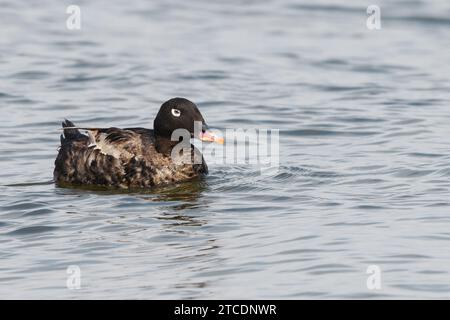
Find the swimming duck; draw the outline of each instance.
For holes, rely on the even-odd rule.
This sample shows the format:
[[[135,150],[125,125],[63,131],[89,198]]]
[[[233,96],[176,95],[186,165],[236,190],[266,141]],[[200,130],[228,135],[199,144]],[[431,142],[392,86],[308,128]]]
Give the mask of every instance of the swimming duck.
[[[204,141],[223,143],[223,139],[210,132],[197,106],[192,102],[183,98],[174,98],[163,103],[154,120],[153,130],[144,128],[80,128],[67,119],[62,124],[61,145],[55,162],[54,177],[55,183],[61,186],[79,185],[98,186],[130,189],[135,188],[147,188],[158,185],[179,182],[208,174],[208,168],[199,150],[190,143],[190,138],[197,138]],[[185,135],[173,138],[172,134],[177,129],[184,129]],[[184,143],[184,152],[178,143],[188,140],[187,149]],[[89,135],[83,134],[78,130],[85,130]],[[200,130],[194,126],[200,125]],[[179,158],[173,155],[185,156]]]

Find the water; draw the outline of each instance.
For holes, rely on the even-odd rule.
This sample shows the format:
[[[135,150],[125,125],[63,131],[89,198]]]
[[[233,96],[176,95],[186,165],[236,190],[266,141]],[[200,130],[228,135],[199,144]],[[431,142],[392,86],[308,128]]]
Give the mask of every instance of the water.
[[[49,1],[32,2],[0,1],[0,167],[0,298],[289,298],[450,298],[450,202],[449,81],[450,7],[448,1],[380,1],[382,30],[369,31],[366,26],[366,1],[312,1],[308,4],[295,1],[232,1],[217,3],[206,1],[115,1],[77,1],[82,13],[81,30],[66,30],[66,4]],[[280,128],[280,167],[277,173],[260,176],[254,168],[242,165],[210,164],[210,174],[205,180],[139,193],[122,193],[57,188],[51,183],[53,164],[59,142],[58,126],[65,117],[85,126],[150,126],[161,103],[177,95],[196,101],[209,124],[217,128]],[[381,290],[368,290],[366,269],[372,264],[381,268]],[[66,286],[68,265],[81,267],[81,290],[69,290]]]

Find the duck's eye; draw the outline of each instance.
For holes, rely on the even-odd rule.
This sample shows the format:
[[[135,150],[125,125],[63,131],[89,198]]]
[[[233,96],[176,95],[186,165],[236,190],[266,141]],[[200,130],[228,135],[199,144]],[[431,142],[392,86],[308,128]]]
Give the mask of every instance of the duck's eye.
[[[173,116],[178,117],[181,115],[181,114],[180,110],[176,109],[171,109],[171,112]]]

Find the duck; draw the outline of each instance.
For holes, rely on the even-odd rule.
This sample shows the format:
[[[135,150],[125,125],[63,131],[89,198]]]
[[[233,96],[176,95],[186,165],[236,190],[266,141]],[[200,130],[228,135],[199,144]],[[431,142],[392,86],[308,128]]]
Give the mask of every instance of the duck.
[[[108,187],[123,189],[139,189],[181,182],[207,175],[209,171],[202,154],[191,142],[192,137],[203,141],[223,144],[223,138],[210,131],[196,104],[185,98],[176,97],[164,102],[161,106],[153,122],[153,129],[138,127],[125,128],[121,129],[116,127],[102,128],[77,127],[74,123],[66,119],[62,123],[63,134],[61,136],[53,174],[56,185],[64,187],[71,186],[85,186]]]

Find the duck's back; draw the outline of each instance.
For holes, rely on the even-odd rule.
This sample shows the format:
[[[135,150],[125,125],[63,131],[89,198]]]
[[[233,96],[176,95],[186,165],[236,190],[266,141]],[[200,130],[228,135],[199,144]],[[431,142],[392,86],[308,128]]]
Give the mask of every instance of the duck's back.
[[[89,136],[81,134],[77,129],[65,129],[61,139],[61,146],[55,162],[54,178],[56,183],[63,186],[72,185],[91,185],[124,188],[146,188],[158,185],[171,183],[190,179],[199,175],[207,173],[207,167],[203,160],[201,164],[175,164],[170,157],[157,151],[155,145],[155,138],[153,130],[142,128],[129,128],[125,129],[113,128],[106,129],[89,129]],[[63,127],[75,127],[73,123],[67,120],[63,123]]]

